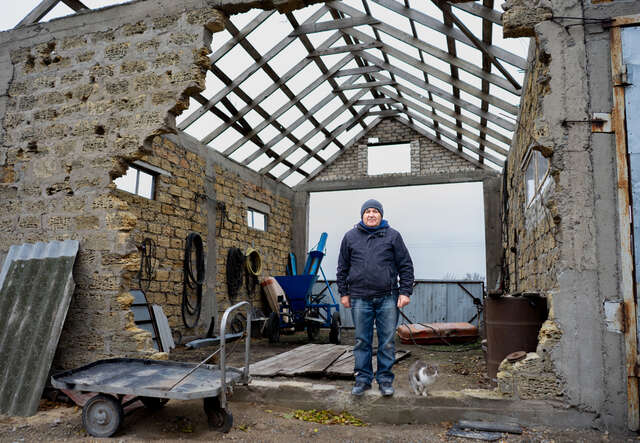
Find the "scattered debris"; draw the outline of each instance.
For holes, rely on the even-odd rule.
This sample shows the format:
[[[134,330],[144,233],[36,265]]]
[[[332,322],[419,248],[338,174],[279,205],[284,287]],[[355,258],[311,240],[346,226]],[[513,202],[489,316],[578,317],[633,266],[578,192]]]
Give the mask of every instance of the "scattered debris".
[[[285,418],[295,418],[299,420],[324,424],[338,424],[355,426],[359,427],[368,426],[363,421],[355,417],[348,412],[344,411],[338,413],[328,410],[317,410],[313,409],[311,410],[295,410],[290,416],[285,414]]]

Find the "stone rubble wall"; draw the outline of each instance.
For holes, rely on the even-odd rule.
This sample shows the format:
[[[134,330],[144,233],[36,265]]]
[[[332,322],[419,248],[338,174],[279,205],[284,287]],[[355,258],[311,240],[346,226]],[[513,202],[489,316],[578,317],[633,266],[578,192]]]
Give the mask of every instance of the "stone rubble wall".
[[[394,118],[385,118],[318,175],[313,181],[323,181],[346,180],[368,176],[367,172],[368,168],[367,155],[368,150],[367,139],[372,138],[378,138],[380,143],[386,144],[399,143],[411,143],[411,173],[404,173],[382,174],[381,177],[404,175],[412,175],[417,176],[477,170],[477,168],[466,160],[440,146]]]
[[[30,242],[75,239],[80,240],[80,251],[74,272],[76,288],[53,366],[69,368],[107,357],[144,356],[163,359],[152,348],[149,334],[135,327],[129,307],[132,301],[130,276],[140,263],[136,245],[143,233],[162,229],[160,225],[144,218],[144,208],[115,190],[112,180],[124,173],[128,162],[151,154],[155,148],[151,142],[153,136],[173,131],[175,116],[188,106],[188,94],[203,90],[212,31],[222,30],[223,14],[212,8],[193,7],[199,2],[188,1],[189,5],[168,3],[159,8],[146,8],[143,1],[79,16],[60,19],[0,34],[0,64],[3,74],[0,78],[0,199],[3,209],[0,219],[0,260],[5,256],[10,245]]]

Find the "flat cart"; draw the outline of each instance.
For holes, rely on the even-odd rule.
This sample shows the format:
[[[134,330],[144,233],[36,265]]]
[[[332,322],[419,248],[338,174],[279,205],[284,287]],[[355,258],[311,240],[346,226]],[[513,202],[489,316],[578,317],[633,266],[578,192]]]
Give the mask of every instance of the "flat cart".
[[[139,399],[148,408],[152,410],[161,408],[169,399],[186,400],[202,398],[204,409],[210,428],[227,433],[233,425],[233,417],[227,406],[227,394],[235,383],[249,384],[249,365],[251,310],[248,302],[244,301],[232,306],[225,311],[220,326],[220,348],[200,364],[127,358],[117,358],[97,361],[82,367],[53,375],[51,379],[52,384],[55,388],[97,393],[85,403],[82,413],[83,424],[87,432],[94,437],[110,437],[117,431],[122,423],[124,415],[123,408]],[[243,306],[247,312],[245,343],[244,369],[227,367],[225,335],[227,323],[231,312]],[[203,364],[217,353],[220,353],[218,365]],[[135,397],[123,403],[124,396]]]

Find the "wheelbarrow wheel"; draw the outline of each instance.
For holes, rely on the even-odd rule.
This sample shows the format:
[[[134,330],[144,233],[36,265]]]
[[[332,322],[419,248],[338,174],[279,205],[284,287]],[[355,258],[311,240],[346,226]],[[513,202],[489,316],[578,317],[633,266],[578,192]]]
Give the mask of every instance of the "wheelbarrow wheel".
[[[339,311],[334,311],[331,317],[331,323],[330,328],[329,339],[330,343],[335,344],[341,344],[341,322],[340,315]]]
[[[279,342],[280,336],[280,327],[279,314],[276,312],[271,312],[271,313],[266,323],[264,331],[266,336],[270,343],[275,343]]]
[[[209,397],[204,399],[204,409],[210,429],[212,429],[224,433],[228,433],[233,425],[233,415],[226,409],[222,408],[218,397]]]
[[[140,400],[144,405],[147,409],[154,411],[161,409],[170,400],[165,398],[149,397],[140,397]]]
[[[95,437],[110,437],[117,431],[121,424],[124,416],[123,409],[120,402],[115,397],[104,394],[98,394],[87,401],[83,407],[82,416],[83,425],[86,431],[91,435]]]

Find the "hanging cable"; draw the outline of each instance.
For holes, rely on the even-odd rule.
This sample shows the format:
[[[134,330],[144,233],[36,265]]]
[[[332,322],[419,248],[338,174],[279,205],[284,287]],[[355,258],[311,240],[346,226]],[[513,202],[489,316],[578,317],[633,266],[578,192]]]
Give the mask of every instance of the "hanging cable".
[[[185,251],[183,265],[183,293],[181,309],[184,325],[188,328],[193,328],[198,322],[201,310],[202,300],[202,288],[205,277],[205,270],[203,241],[199,234],[195,233],[190,233],[186,239]],[[194,276],[192,261],[192,254],[195,247],[196,271]],[[193,296],[189,294],[195,290],[195,303],[193,300]],[[191,324],[188,319],[190,317],[196,317]]]
[[[242,287],[244,275],[243,276],[245,265],[245,254],[238,248],[233,247],[228,250],[226,265],[226,277],[229,300],[233,303],[237,298],[239,289]]]
[[[154,241],[150,238],[145,238],[139,247],[141,255],[140,263],[140,267],[136,276],[141,291],[146,294],[150,286],[151,281],[155,272],[155,268],[157,263],[156,256],[156,246]]]

